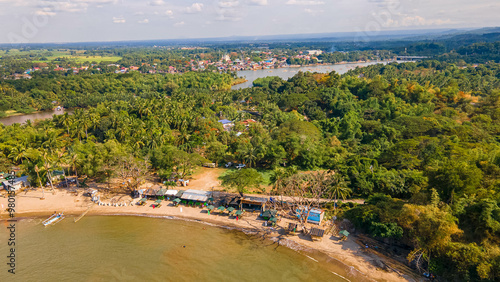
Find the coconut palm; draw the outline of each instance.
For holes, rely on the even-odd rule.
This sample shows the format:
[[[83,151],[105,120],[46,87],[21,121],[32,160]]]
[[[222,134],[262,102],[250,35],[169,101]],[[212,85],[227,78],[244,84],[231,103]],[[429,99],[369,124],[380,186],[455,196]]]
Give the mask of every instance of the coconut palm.
[[[343,200],[350,195],[351,191],[352,192],[350,188],[348,188],[346,182],[345,182],[343,177],[339,174],[334,174],[331,178],[331,192],[334,198],[334,210],[336,209],[337,203],[338,198],[342,198]]]
[[[37,164],[36,166],[35,164],[35,168],[34,168],[37,175],[38,180],[42,190],[42,195],[41,199],[44,199],[44,186],[42,184],[40,176],[40,169]]]

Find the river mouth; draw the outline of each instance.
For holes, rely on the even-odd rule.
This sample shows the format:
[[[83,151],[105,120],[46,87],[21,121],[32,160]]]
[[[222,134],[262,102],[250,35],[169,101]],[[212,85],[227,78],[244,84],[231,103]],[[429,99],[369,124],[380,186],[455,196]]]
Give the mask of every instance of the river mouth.
[[[243,232],[235,228],[222,228],[185,220],[118,215],[116,216],[87,216],[75,224],[71,216],[57,224],[46,228],[40,224],[43,218],[27,218],[17,222],[17,247],[18,267],[15,281],[53,281],[62,280],[87,281],[130,280],[174,280],[189,281],[202,279],[202,281],[285,281],[369,281],[353,269],[335,261],[322,253],[309,250],[299,245],[283,247],[252,232]],[[6,253],[6,247],[3,243],[0,247],[0,254]],[[4,233],[0,237],[0,241],[5,242]],[[5,276],[5,272],[0,274],[0,278]]]

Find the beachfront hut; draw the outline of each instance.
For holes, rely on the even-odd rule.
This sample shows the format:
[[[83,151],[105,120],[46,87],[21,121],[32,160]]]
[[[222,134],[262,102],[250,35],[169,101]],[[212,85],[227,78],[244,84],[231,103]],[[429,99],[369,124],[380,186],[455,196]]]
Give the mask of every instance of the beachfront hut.
[[[165,195],[167,191],[167,190],[162,188],[160,189],[156,192],[156,197],[159,199],[164,199]]]
[[[180,191],[176,190],[167,190],[165,193],[165,197],[166,197],[170,200],[171,200],[175,199],[177,194]]]
[[[21,188],[26,187],[29,185],[28,178],[28,176],[21,176],[23,177],[19,177],[12,180],[4,180],[2,183],[4,189],[8,191],[19,191]]]
[[[178,190],[177,194],[174,196],[177,198],[181,198],[184,192],[184,190]]]
[[[312,228],[310,232],[311,237],[313,241],[317,240],[321,240],[323,238],[325,231],[324,229],[314,228]]]
[[[189,189],[185,191],[184,192],[180,198],[185,201],[196,202],[204,203],[207,202],[210,195],[210,193],[209,191],[205,191]]]
[[[307,217],[307,222],[320,225],[324,217],[324,210],[316,208],[311,208],[311,209],[308,216],[307,215],[308,211],[308,207],[300,207],[296,209],[297,217],[301,219],[302,216]]]
[[[157,194],[160,189],[154,189],[150,188],[152,189],[147,189],[143,194],[143,196],[148,198],[155,199],[156,199],[157,195]]]
[[[247,196],[240,199],[240,209],[244,209],[254,211],[264,211],[265,209],[266,203],[269,199],[262,197],[255,197]]]

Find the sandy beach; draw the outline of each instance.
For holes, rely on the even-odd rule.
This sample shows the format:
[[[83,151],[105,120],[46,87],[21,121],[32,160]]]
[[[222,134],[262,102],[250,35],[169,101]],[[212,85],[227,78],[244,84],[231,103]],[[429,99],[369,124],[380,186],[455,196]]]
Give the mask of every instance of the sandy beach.
[[[58,190],[54,193],[45,191],[45,199],[41,200],[41,190],[27,192],[26,195],[23,191],[16,196],[16,207],[15,214],[16,218],[29,217],[46,217],[57,211],[73,216],[64,220],[74,220],[88,210],[86,216],[99,215],[128,215],[162,217],[171,217],[192,220],[251,231],[265,231],[270,239],[275,240],[281,237],[283,245],[288,245],[292,242],[308,248],[320,251],[358,270],[367,277],[376,281],[410,281],[421,280],[403,265],[386,257],[382,257],[371,252],[367,252],[364,247],[355,242],[355,237],[351,236],[346,241],[339,241],[335,236],[327,235],[320,241],[312,241],[308,238],[302,236],[280,235],[279,231],[288,225],[287,219],[282,219],[276,228],[264,227],[264,220],[258,220],[258,214],[245,214],[243,218],[237,221],[232,217],[216,213],[208,214],[206,209],[182,206],[174,207],[170,201],[164,201],[161,207],[155,209],[150,205],[154,202],[149,200],[146,206],[130,205],[118,207],[112,206],[100,206],[91,202],[89,197],[67,192],[63,190]],[[0,201],[1,212],[0,219],[5,219],[9,216],[6,211],[8,200],[5,196]],[[131,197],[124,195],[112,199],[123,203],[132,201]],[[138,199],[133,200],[134,204]]]

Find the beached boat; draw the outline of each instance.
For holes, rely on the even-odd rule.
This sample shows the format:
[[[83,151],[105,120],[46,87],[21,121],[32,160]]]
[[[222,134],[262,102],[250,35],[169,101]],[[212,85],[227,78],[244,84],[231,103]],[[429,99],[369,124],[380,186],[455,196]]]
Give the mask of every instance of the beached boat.
[[[46,226],[55,224],[59,222],[65,218],[63,213],[55,213],[47,219],[42,222],[43,225]]]

